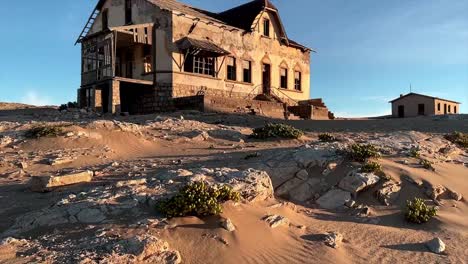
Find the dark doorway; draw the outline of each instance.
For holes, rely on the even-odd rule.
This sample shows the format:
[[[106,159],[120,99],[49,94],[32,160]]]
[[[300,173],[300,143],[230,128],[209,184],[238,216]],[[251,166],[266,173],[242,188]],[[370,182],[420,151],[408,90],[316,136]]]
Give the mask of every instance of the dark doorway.
[[[405,106],[401,105],[399,106],[398,107],[398,117],[400,118],[404,118],[404,107]]]
[[[110,92],[109,94],[110,87],[109,86],[105,87],[102,88],[101,98],[102,100],[102,105],[103,113],[108,113],[109,111],[109,98]]]
[[[263,64],[262,67],[262,76],[263,90],[263,94],[267,94],[268,95],[270,94],[271,84],[271,65],[267,64]]]
[[[425,115],[425,105],[423,104],[418,104],[418,115]]]

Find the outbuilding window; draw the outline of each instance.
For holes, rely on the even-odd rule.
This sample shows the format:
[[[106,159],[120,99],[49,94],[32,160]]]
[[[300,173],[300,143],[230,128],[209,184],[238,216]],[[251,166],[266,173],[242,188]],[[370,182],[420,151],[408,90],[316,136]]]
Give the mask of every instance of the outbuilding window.
[[[230,80],[236,81],[237,79],[236,73],[237,69],[236,64],[236,59],[232,57],[227,57],[227,79]]]
[[[456,115],[457,111],[457,106],[454,106],[454,112]]]
[[[437,106],[437,111],[441,111],[441,105],[439,102]]]
[[[418,115],[425,115],[425,105],[423,104],[418,104]]]
[[[451,113],[451,105],[448,105],[448,113]]]
[[[285,68],[280,68],[280,87],[286,89],[288,88],[288,70]]]

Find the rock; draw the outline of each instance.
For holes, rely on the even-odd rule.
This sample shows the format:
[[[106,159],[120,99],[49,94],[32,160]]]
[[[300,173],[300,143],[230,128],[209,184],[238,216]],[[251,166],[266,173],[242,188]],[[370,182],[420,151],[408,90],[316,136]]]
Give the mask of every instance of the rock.
[[[432,240],[427,242],[426,245],[429,250],[434,253],[439,254],[443,253],[445,250],[445,243],[439,238],[435,238]]]
[[[326,169],[322,172],[322,175],[325,176],[329,175],[331,172],[335,170],[338,165],[338,163],[336,162],[332,162],[328,164]]]
[[[266,216],[263,220],[269,224],[271,228],[275,228],[282,225],[289,225],[289,219],[279,215],[268,215],[270,216]]]
[[[296,177],[302,180],[306,180],[309,176],[308,172],[306,171],[308,170],[303,169],[296,173]]]
[[[371,173],[362,173],[354,171],[352,171],[345,177],[341,180],[339,184],[339,188],[352,193],[355,194],[363,190],[372,186],[377,183],[380,179],[378,176]]]
[[[264,171],[260,171],[252,169],[250,169],[241,172],[237,171],[229,172],[224,176],[225,182],[232,186],[233,190],[239,192],[243,199],[249,202],[253,202],[265,200],[273,197],[274,192],[272,183],[270,178],[268,174]]]
[[[295,177],[288,181],[287,181],[281,185],[277,188],[276,187],[275,194],[278,196],[286,198],[289,198],[289,193],[298,186],[306,184],[306,180],[300,179]]]
[[[230,232],[231,232],[235,231],[235,227],[231,220],[228,218],[223,220],[222,219],[221,225],[223,228]]]
[[[147,181],[144,177],[143,179],[130,180],[126,181],[120,181],[116,183],[116,187],[122,187],[127,186],[142,185],[147,183]]]
[[[85,182],[90,182],[93,177],[93,172],[89,171],[84,171],[86,172],[82,172],[58,176],[36,176],[31,178],[28,184],[30,189],[35,192],[44,192],[49,191],[56,187],[74,184]]]
[[[320,179],[316,178],[310,178],[305,182],[297,187],[289,191],[289,198],[294,201],[300,202],[304,202],[311,199],[315,196],[316,192],[319,191],[320,187]]]
[[[384,205],[388,206],[394,203],[398,197],[401,189],[401,186],[394,182],[390,181],[385,183],[384,184],[381,189],[377,191],[376,195],[378,200],[384,204]]]
[[[325,209],[335,209],[344,205],[347,201],[351,200],[351,193],[349,192],[338,189],[332,189],[318,199],[317,199],[316,203],[321,207]]]
[[[49,159],[49,164],[53,166],[67,164],[73,162],[74,159],[73,158],[63,157],[59,157],[57,158]]]
[[[345,205],[350,208],[353,208],[356,204],[356,202],[354,200],[350,200],[346,202]]]
[[[88,208],[81,210],[76,216],[77,220],[83,223],[99,223],[105,220],[107,218],[106,217],[99,209]]]
[[[430,198],[434,200],[438,200],[439,196],[440,196],[446,192],[447,190],[446,188],[441,185],[437,185],[435,186],[429,186],[426,191],[426,195]]]
[[[453,190],[449,189],[447,189],[448,192],[451,199],[458,201],[461,201],[463,198],[462,194],[459,193]]]
[[[342,243],[343,239],[343,237],[340,233],[336,232],[328,232],[325,237],[325,239],[324,243],[328,246],[336,249],[340,247]]]
[[[28,167],[28,163],[26,162],[20,162],[19,165],[20,168],[23,169],[27,169]]]

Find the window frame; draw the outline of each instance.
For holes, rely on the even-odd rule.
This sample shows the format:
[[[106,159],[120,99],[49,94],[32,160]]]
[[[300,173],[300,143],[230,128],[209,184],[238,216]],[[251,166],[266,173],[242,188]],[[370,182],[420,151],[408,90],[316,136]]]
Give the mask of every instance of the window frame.
[[[302,92],[302,73],[303,72],[295,70],[297,71],[294,71],[294,89],[295,91],[299,91]],[[299,78],[296,78],[296,73],[299,74]]]
[[[252,83],[252,61],[248,60],[242,60],[242,81],[245,83]],[[243,63],[248,63],[249,68],[247,70],[244,66],[246,65]],[[248,76],[247,80],[246,81],[246,76]]]
[[[185,72],[202,75],[214,77],[216,77],[216,57],[214,57],[196,56],[192,54],[188,54],[186,58],[185,59],[183,70]]]
[[[268,37],[269,39],[271,31],[270,28],[271,28],[270,19],[268,18],[263,18],[263,36]]]
[[[287,67],[281,66],[280,69],[280,88],[283,89],[288,89],[288,69]],[[284,72],[285,75],[283,75],[283,70]]]
[[[226,79],[232,81],[237,81],[237,60],[235,57],[229,56],[227,57],[228,61],[226,63]],[[230,59],[232,59],[233,65],[230,65]]]

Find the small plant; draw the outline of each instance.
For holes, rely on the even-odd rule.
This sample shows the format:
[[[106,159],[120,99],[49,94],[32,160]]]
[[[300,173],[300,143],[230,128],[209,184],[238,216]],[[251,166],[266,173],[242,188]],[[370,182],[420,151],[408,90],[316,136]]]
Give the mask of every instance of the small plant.
[[[380,154],[378,150],[374,145],[368,144],[367,145],[363,144],[353,144],[348,151],[349,157],[355,161],[362,162],[364,162],[371,158],[379,158]]]
[[[423,199],[419,198],[414,198],[413,201],[407,201],[406,213],[405,214],[406,219],[410,222],[421,224],[429,221],[432,217],[437,215],[437,208],[435,207],[428,207],[425,203]]]
[[[366,162],[361,168],[361,172],[368,173],[374,173],[381,172],[382,170],[382,166],[378,162],[374,162],[370,161],[372,162]]]
[[[333,142],[337,141],[337,138],[336,138],[330,134],[328,133],[322,133],[324,134],[319,134],[319,136],[318,137],[321,142]]]
[[[222,203],[229,201],[240,201],[240,193],[233,191],[231,187],[225,185],[220,187],[209,186],[206,182],[195,182],[187,185],[179,190],[179,192],[173,197],[167,200],[161,202],[157,205],[157,209],[168,217],[199,216],[218,215],[222,213]]]
[[[412,147],[409,152],[409,156],[415,158],[420,158],[420,148],[418,147]]]
[[[51,137],[55,137],[60,135],[63,134],[63,128],[60,126],[36,126],[26,131],[25,136],[28,138],[32,138]]]
[[[468,133],[455,132],[452,134],[446,135],[445,138],[446,139],[453,143],[458,145],[464,148],[468,149]]]
[[[253,130],[253,134],[250,136],[253,138],[259,139],[276,138],[280,138],[297,139],[303,136],[304,132],[300,130],[288,125],[284,124],[274,124],[270,123],[261,128],[257,128]]]
[[[434,169],[432,162],[429,161],[425,159],[420,159],[420,165],[422,165],[424,169],[435,171],[435,167]]]
[[[58,110],[60,111],[69,109],[70,108],[78,108],[78,103],[76,102],[68,102],[67,104],[63,104],[59,106]]]

